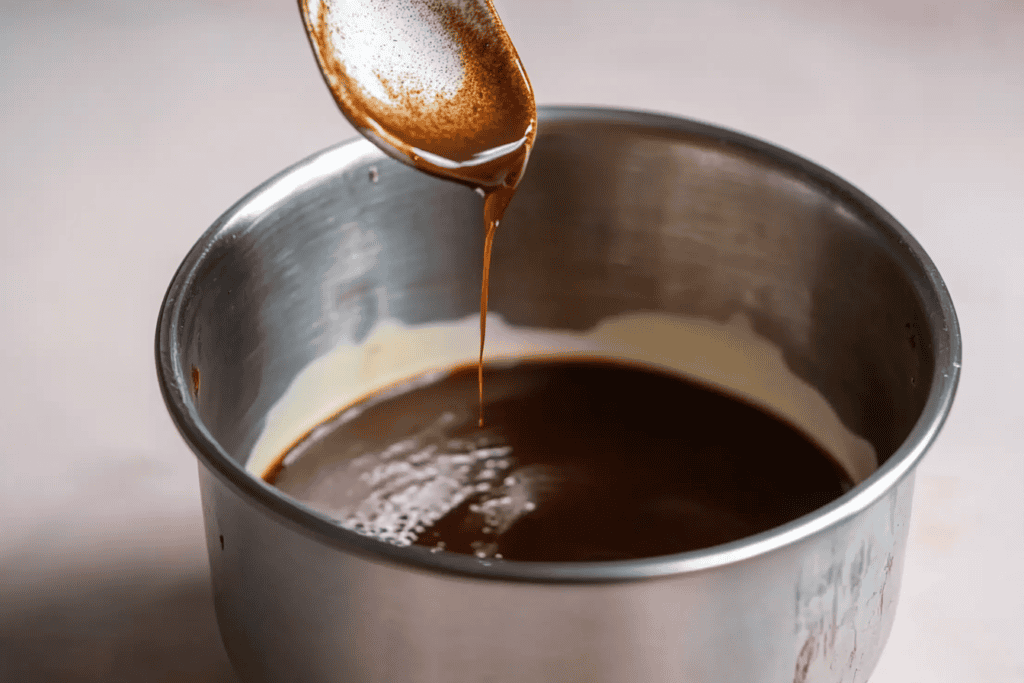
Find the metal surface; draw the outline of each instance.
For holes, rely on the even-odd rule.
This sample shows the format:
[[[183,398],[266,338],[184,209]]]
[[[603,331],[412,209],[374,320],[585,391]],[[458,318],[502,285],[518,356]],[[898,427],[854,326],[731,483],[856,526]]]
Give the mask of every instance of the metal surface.
[[[246,681],[863,681],[872,672],[891,627],[900,582],[916,465],[948,414],[960,369],[960,338],[952,303],[934,267],[912,237],[870,199],[823,169],[784,151],[738,134],[681,119],[618,111],[550,107],[544,111],[531,165],[500,232],[492,272],[492,308],[516,325],[585,329],[615,312],[657,310],[721,321],[743,311],[758,333],[780,346],[791,369],[827,397],[845,424],[872,442],[883,463],[867,480],[827,507],[770,532],[705,551],[634,562],[570,565],[482,562],[474,558],[382,544],[347,531],[247,475],[242,466],[268,411],[300,369],[342,341],[360,340],[379,315],[376,292],[384,288],[389,315],[408,323],[459,319],[475,312],[479,295],[480,199],[469,190],[427,177],[392,161],[363,141],[331,148],[280,174],[239,202],[204,235],[174,276],[157,325],[158,371],[167,406],[184,437],[197,454],[218,618],[229,655]],[[346,227],[357,221],[375,234],[375,263],[338,286],[328,275],[341,254],[358,265],[361,248]]]

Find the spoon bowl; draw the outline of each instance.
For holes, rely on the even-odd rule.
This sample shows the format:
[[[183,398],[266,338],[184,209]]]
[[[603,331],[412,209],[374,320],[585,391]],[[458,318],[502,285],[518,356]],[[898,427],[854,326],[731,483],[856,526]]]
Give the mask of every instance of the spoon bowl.
[[[300,0],[299,4],[310,42],[327,84],[346,118],[367,138],[394,159],[432,174],[486,190],[517,185],[536,131],[536,111],[531,84],[515,50],[490,0]]]

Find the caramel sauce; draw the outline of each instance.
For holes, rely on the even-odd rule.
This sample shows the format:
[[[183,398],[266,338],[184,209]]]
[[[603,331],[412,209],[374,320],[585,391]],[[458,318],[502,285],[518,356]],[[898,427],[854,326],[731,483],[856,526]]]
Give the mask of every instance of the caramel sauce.
[[[489,368],[488,426],[475,425],[476,368],[464,367],[435,382],[365,399],[356,411],[344,410],[299,441],[266,472],[264,479],[289,495],[331,515],[345,528],[388,542],[506,560],[562,562],[637,559],[695,550],[733,541],[785,524],[841,496],[853,483],[839,463],[789,423],[740,400],[676,376],[643,366],[568,358]]]
[[[306,0],[300,0],[308,36],[327,84],[346,118],[363,134],[390,155],[432,175],[467,185],[484,194],[483,223],[485,232],[480,305],[480,351],[477,369],[480,422],[483,426],[483,357],[486,329],[490,258],[495,234],[522,176],[536,135],[537,119],[532,87],[518,55],[490,0],[476,4],[426,0],[411,3],[415,10],[434,21],[458,47],[461,64],[461,80],[453,96],[425,91],[420,83],[404,83],[384,73],[374,72],[389,101],[376,97],[352,77],[334,50],[329,19],[330,2],[319,1],[315,21],[311,20]]]

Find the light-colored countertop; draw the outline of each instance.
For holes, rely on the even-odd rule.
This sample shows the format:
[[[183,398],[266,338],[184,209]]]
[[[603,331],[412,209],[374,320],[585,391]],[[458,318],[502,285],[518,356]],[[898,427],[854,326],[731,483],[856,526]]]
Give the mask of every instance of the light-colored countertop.
[[[0,2],[0,257],[3,385],[0,412],[0,681],[235,681],[218,638],[210,600],[195,460],[170,424],[156,385],[152,345],[157,309],[170,276],[194,240],[220,213],[258,183],[296,160],[352,134],[329,97],[313,62],[294,3],[286,0]],[[965,350],[959,396],[943,433],[920,467],[897,623],[872,683],[1024,681],[1024,419],[1020,351],[1024,336],[1024,7],[1019,1],[818,0],[502,0],[497,3],[543,103],[590,103],[660,110],[730,126],[799,152],[860,186],[902,221],[932,256],[950,289],[962,323]]]

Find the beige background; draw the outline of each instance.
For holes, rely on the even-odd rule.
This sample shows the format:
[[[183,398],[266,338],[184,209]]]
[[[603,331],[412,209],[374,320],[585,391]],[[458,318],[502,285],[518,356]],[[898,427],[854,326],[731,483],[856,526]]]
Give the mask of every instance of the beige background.
[[[4,379],[0,412],[0,681],[234,681],[217,636],[210,602],[194,461],[167,418],[155,382],[151,345],[158,303],[177,264],[203,229],[245,192],[286,165],[351,134],[322,84],[291,0],[0,1],[0,361]],[[497,3],[543,103],[591,103],[664,110],[733,127],[797,151],[856,183],[906,224],[935,260],[958,306],[965,342],[963,378],[956,406],[939,441],[920,467],[904,586],[894,632],[872,683],[1024,681],[1024,588],[1024,436],[1019,353],[1024,335],[1024,5],[1020,0],[676,0],[503,0]]]

